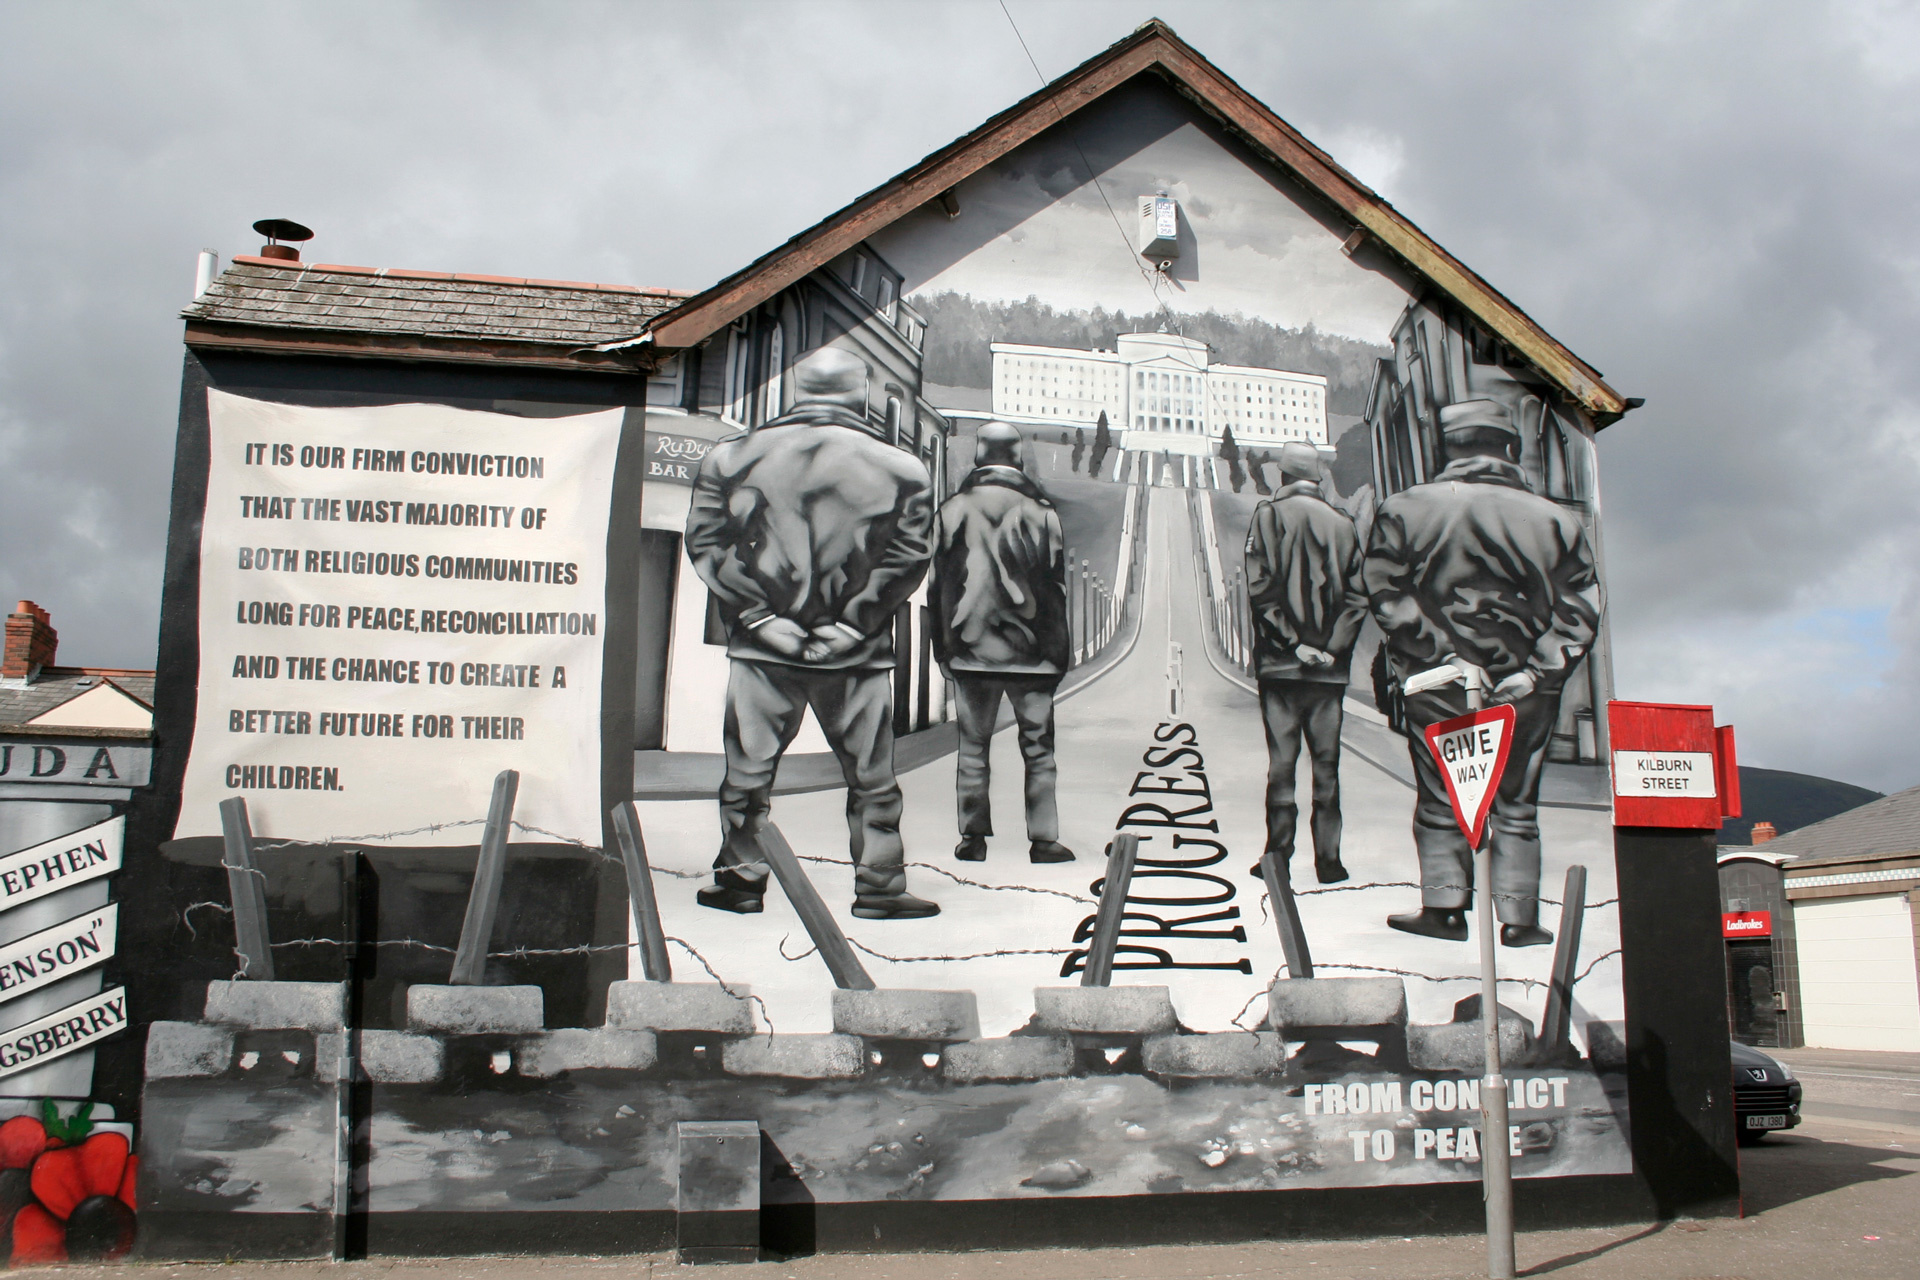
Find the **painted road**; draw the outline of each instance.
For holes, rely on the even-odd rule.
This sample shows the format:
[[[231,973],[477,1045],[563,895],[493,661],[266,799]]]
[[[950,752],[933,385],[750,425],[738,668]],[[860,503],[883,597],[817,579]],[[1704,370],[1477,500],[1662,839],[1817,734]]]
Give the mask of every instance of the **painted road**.
[[[1197,872],[1162,867],[1134,882],[1129,929],[1177,936],[1126,940],[1167,954],[1175,969],[1150,952],[1122,953],[1114,982],[1169,985],[1183,1024],[1195,1030],[1251,1029],[1263,1015],[1261,995],[1284,963],[1260,885],[1246,873],[1263,846],[1266,751],[1257,705],[1249,690],[1215,670],[1206,656],[1202,595],[1184,489],[1152,489],[1144,535],[1149,541],[1138,631],[1124,658],[1057,708],[1062,839],[1081,854],[1076,863],[1036,867],[1027,863],[1018,751],[1010,729],[996,736],[992,760],[996,834],[986,863],[957,863],[951,756],[902,776],[911,891],[943,904],[939,918],[882,923],[853,918],[842,790],[776,797],[772,816],[807,863],[817,886],[879,987],[971,989],[977,993],[984,1035],[1004,1035],[1028,1022],[1035,986],[1076,984],[1078,973],[1062,976],[1079,928],[1093,912],[1103,852],[1142,772],[1188,738],[1199,755],[1213,809],[1186,820],[1215,822],[1224,857]],[[667,933],[686,944],[672,946],[676,979],[705,979],[689,947],[729,983],[749,983],[779,1032],[830,1030],[830,979],[791,906],[775,891],[760,916],[740,917],[700,908],[693,902],[717,847],[717,818],[711,800],[650,802],[640,806]],[[1477,991],[1477,945],[1429,941],[1387,930],[1384,916],[1417,906],[1417,889],[1387,886],[1314,893],[1308,854],[1294,875],[1319,977],[1406,971],[1415,1021],[1449,1021],[1454,1002]],[[1391,773],[1348,752],[1342,766],[1346,861],[1357,884],[1417,879],[1410,832],[1413,792]],[[1588,866],[1590,902],[1614,897],[1610,832],[1604,812],[1543,809],[1545,895],[1555,899],[1570,862]],[[1600,960],[1576,989],[1576,1031],[1589,1017],[1619,1019],[1618,960]],[[1588,912],[1580,963],[1583,968],[1619,945],[1613,909]],[[1552,948],[1503,952],[1502,977],[1545,980]],[[1536,1020],[1544,1003],[1544,986],[1504,985],[1504,1002]],[[1169,657],[1179,650],[1181,712],[1170,715]],[[1157,853],[1151,841],[1142,856],[1212,857],[1216,850],[1195,845]],[[1366,729],[1373,755],[1386,735],[1374,724]],[[1349,717],[1379,717],[1349,701]],[[1311,791],[1303,761],[1299,794]]]

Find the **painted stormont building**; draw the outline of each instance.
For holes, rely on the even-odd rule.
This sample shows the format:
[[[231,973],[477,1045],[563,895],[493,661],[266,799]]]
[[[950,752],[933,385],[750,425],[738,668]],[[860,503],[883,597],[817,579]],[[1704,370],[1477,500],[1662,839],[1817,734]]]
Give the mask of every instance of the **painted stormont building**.
[[[1111,429],[1124,432],[1126,449],[1211,454],[1228,428],[1243,445],[1328,444],[1326,417],[1327,379],[1322,375],[1210,363],[1208,346],[1203,342],[1168,333],[1120,334],[1113,352],[993,342],[993,412],[997,417],[1020,424],[1093,427],[1104,411]]]

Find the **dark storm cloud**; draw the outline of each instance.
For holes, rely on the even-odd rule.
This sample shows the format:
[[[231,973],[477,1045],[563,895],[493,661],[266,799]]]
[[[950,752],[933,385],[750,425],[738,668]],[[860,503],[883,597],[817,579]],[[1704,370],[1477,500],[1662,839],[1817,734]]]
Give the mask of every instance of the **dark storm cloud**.
[[[1157,12],[1186,37],[1647,406],[1601,437],[1621,696],[1712,702],[1741,727],[1748,759],[1891,788],[1920,780],[1911,728],[1920,712],[1920,257],[1911,228],[1920,182],[1920,22],[1892,5],[1082,4],[1015,2],[1011,5],[1043,70],[1057,75]],[[151,663],[180,354],[177,325],[198,247],[250,253],[254,217],[291,215],[317,227],[316,260],[699,287],[728,272],[1036,87],[997,4],[328,5],[0,7],[0,288],[0,503],[7,521],[0,594],[50,606],[69,662]]]

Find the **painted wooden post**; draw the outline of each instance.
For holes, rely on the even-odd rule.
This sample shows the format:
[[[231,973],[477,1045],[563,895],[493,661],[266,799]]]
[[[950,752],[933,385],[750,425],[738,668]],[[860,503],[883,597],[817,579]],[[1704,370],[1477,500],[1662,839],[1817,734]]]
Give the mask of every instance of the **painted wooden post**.
[[[362,995],[370,966],[365,963],[371,951],[363,951],[362,939],[370,923],[377,934],[377,921],[365,921],[364,893],[373,886],[370,865],[364,852],[350,849],[339,864],[339,879],[342,908],[342,972],[344,983],[343,1016],[334,1063],[336,1121],[332,1210],[332,1258],[338,1262],[364,1255],[364,1181],[356,1198],[355,1168],[365,1171],[367,1153],[357,1141],[360,1120],[370,1121],[369,1095],[361,1064]]]
[[[759,834],[758,845],[765,860],[777,878],[839,988],[851,990],[874,990],[875,986],[777,826],[768,821]]]
[[[1090,595],[1089,562],[1084,558],[1080,561],[1079,574],[1080,590],[1079,613],[1080,621],[1079,630],[1082,648],[1081,661],[1085,661],[1092,656],[1092,647],[1090,643],[1089,608]]]
[[[1314,972],[1307,939],[1302,926],[1286,869],[1281,866],[1270,850],[1261,856],[1260,865],[1290,978],[1313,978]]]
[[[498,908],[506,851],[519,778],[516,770],[503,770],[496,776],[487,820],[476,864],[475,873],[450,980],[451,985],[482,985],[488,948]]]
[[[1065,559],[1067,622],[1069,637],[1069,666],[1079,665],[1079,636],[1076,629],[1078,616],[1077,603],[1076,563],[1073,549],[1070,545],[1065,550]]]
[[[648,981],[671,982],[671,966],[637,812],[632,800],[614,807],[612,818],[629,886],[631,910],[634,918],[644,974]]]
[[[1082,986],[1109,986],[1131,879],[1138,851],[1139,837],[1132,833],[1117,834],[1110,846],[1095,922],[1082,975]]]
[[[240,966],[236,977],[271,982],[275,977],[268,926],[263,874],[256,865],[247,806],[245,797],[234,797],[219,804],[224,838],[223,864],[227,873]]]
[[[1571,1043],[1569,1036],[1572,993],[1584,919],[1587,869],[1576,863],[1567,870],[1560,915],[1560,924],[1550,976],[1549,991],[1542,1020],[1539,1046],[1543,1056],[1558,1053]]]

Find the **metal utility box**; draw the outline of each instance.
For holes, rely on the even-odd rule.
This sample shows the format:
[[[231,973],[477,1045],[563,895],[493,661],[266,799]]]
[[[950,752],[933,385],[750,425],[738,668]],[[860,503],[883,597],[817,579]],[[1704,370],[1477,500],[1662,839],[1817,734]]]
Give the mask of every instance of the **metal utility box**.
[[[1178,235],[1179,207],[1177,201],[1163,193],[1157,195],[1141,197],[1139,201],[1139,220],[1137,242],[1141,256],[1157,261],[1178,257]]]

